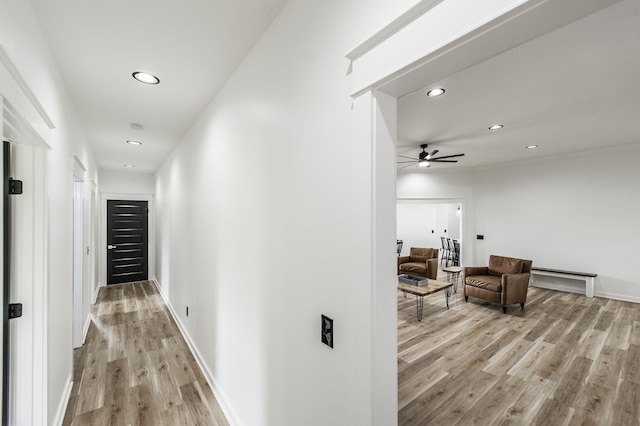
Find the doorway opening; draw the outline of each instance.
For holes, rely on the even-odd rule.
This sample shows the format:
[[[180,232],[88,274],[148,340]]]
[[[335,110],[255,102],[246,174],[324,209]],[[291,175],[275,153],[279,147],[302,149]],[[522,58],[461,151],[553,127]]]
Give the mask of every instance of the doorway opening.
[[[396,217],[397,239],[403,241],[402,254],[407,256],[411,247],[423,247],[439,249],[442,257],[442,238],[457,242],[459,246],[457,262],[458,266],[463,264],[463,218],[462,213],[464,200],[452,199],[398,199]]]

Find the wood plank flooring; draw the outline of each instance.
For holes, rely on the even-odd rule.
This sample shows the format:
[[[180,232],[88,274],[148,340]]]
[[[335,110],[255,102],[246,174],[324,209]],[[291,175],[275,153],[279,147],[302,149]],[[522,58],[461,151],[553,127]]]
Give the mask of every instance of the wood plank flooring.
[[[501,307],[472,298],[465,304],[461,287],[449,302],[451,307],[448,311],[441,293],[425,297],[423,323],[416,321],[415,298],[398,292],[398,329],[399,411],[399,426],[434,425],[640,425],[640,304],[597,298],[531,287],[525,309],[516,304],[503,315]]]
[[[92,320],[84,346],[74,351],[74,384],[62,425],[229,425],[195,360],[155,286],[149,282],[137,282],[130,284],[115,285],[101,288],[96,304],[92,308]]]

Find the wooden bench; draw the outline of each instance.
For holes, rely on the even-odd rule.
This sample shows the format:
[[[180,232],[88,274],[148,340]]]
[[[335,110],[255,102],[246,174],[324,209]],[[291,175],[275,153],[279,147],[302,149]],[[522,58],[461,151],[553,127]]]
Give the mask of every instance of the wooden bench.
[[[570,271],[548,268],[536,267],[532,267],[531,274],[533,283],[536,283],[532,276],[539,275],[548,276],[581,280],[585,281],[586,289],[586,297],[594,297],[595,279],[598,274],[591,273]]]

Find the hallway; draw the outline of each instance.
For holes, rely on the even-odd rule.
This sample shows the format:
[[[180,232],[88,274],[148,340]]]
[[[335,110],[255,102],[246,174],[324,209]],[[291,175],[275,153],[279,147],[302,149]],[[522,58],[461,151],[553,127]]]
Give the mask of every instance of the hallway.
[[[102,287],[96,302],[92,307],[92,320],[84,346],[74,351],[74,382],[63,425],[196,425],[229,425],[212,392],[156,287],[149,281]]]

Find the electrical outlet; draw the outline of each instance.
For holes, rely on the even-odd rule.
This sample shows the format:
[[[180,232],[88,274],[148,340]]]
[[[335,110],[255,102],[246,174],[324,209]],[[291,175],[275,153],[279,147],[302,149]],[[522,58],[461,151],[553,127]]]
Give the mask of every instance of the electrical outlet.
[[[330,318],[322,314],[321,321],[321,342],[332,348],[333,348],[334,335],[333,332],[333,319]]]

